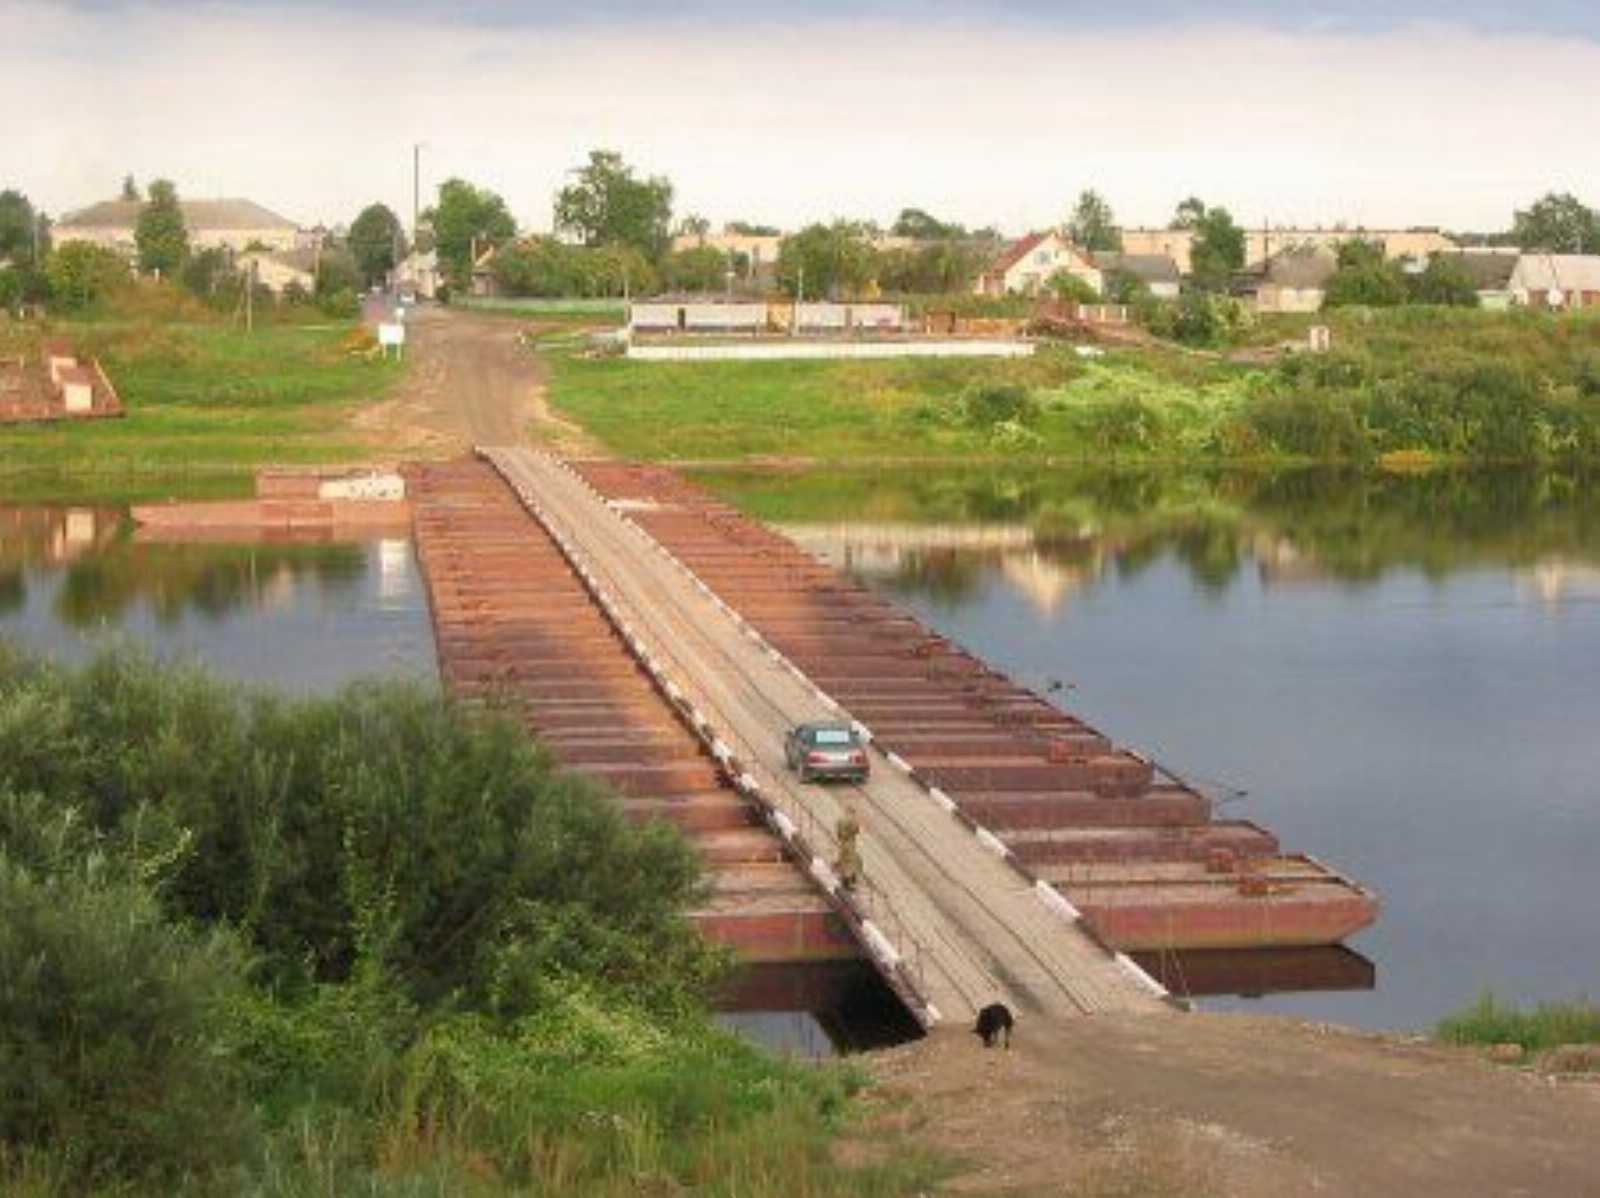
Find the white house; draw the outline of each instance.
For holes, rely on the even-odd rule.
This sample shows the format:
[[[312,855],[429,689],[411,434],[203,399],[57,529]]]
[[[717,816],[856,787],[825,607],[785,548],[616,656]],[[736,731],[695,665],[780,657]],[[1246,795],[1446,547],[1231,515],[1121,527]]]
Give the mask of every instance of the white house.
[[[1103,291],[1103,271],[1069,240],[1055,230],[1027,235],[1011,244],[978,279],[974,286],[974,294],[992,296],[1040,294],[1055,274],[1064,272],[1082,279],[1098,294]]]
[[[1506,287],[1514,304],[1531,308],[1556,310],[1600,307],[1600,255],[1528,253],[1519,258]]]
[[[297,286],[308,294],[315,290],[318,251],[313,249],[296,249],[284,251],[253,251],[239,255],[234,261],[241,272],[253,271],[256,281],[276,294],[282,294],[289,286]]]
[[[219,200],[179,200],[191,249],[224,248],[241,253],[255,246],[278,251],[296,250],[301,234],[295,223],[243,198]],[[114,249],[131,258],[136,253],[135,228],[144,204],[138,200],[115,200],[95,204],[66,215],[52,228],[51,235],[57,245],[73,241],[83,241]]]

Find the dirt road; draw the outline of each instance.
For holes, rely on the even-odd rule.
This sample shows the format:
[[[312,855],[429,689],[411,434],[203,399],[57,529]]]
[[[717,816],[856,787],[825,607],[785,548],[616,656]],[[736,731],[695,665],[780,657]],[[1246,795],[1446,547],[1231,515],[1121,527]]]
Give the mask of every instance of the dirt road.
[[[1176,1019],[1110,1015],[1056,1023],[1022,1023],[1012,1052],[984,1051],[973,1036],[948,1033],[870,1059],[876,1084],[866,1103],[871,1115],[863,1135],[844,1149],[860,1159],[894,1134],[982,1165],[953,1180],[950,1192],[1251,1198],[1270,1195],[1580,1198],[1600,1195],[1600,1081],[1558,1081],[1491,1063],[1466,1050],[1269,1017],[1198,1014]]]
[[[357,433],[385,457],[414,460],[456,457],[478,444],[514,444],[532,441],[569,455],[602,456],[595,442],[576,426],[557,417],[546,404],[542,371],[537,358],[517,341],[525,323],[512,319],[423,304],[413,310],[408,322],[406,351],[411,360],[404,381],[390,399],[363,410],[353,421]]]

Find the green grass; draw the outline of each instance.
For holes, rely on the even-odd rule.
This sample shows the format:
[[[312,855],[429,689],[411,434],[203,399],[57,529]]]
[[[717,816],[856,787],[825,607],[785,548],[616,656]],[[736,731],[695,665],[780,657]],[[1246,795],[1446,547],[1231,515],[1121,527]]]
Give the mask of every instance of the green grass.
[[[1296,354],[1255,367],[1164,347],[1116,350],[1086,361],[1065,348],[1044,348],[1032,359],[920,359],[853,361],[652,363],[582,355],[554,342],[543,345],[553,403],[619,454],[655,460],[716,462],[780,458],[829,462],[871,461],[1275,464],[1308,463],[1578,463],[1600,454],[1600,319],[1408,308],[1331,313],[1335,351],[1325,355]],[[1303,332],[1304,322],[1275,322],[1267,342]],[[1019,388],[1023,395],[994,401],[999,388]]]
[[[381,397],[399,377],[400,363],[361,359],[343,352],[341,344],[354,325],[269,323],[248,334],[227,324],[105,320],[58,323],[48,333],[70,338],[82,352],[100,357],[124,404],[125,417],[81,423],[0,427],[0,488],[21,493],[44,488],[50,475],[68,475],[98,487],[137,488],[139,479],[249,471],[260,464],[350,461],[370,457],[371,450],[341,428],[344,420],[362,405]],[[8,331],[12,344],[39,334],[14,328]]]
[[[613,299],[542,298],[458,297],[451,300],[451,306],[470,310],[517,316],[529,316],[541,319],[579,318],[619,323],[626,318],[627,305],[624,301]]]
[[[1030,359],[904,359],[900,360],[661,363],[550,353],[551,399],[558,408],[619,453],[652,459],[725,460],[751,457],[789,457],[821,460],[1003,457],[1008,451],[981,429],[965,427],[954,416],[956,403],[969,385],[991,382],[1037,387],[1062,386],[1083,372],[1075,357],[1048,350]]]
[[[1530,1053],[1573,1044],[1600,1044],[1600,1006],[1586,999],[1561,1003],[1542,1003],[1526,1010],[1498,999],[1487,991],[1466,1009],[1440,1021],[1436,1030],[1437,1037],[1450,1043],[1473,1045],[1517,1044]]]

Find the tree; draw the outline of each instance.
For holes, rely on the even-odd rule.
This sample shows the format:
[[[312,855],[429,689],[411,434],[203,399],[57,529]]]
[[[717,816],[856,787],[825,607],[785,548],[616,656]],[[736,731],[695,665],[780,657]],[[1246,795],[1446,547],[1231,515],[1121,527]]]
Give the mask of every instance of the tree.
[[[1194,234],[1190,251],[1191,275],[1195,284],[1204,290],[1218,292],[1226,290],[1234,273],[1243,267],[1245,255],[1245,232],[1236,225],[1227,209],[1219,207],[1209,208],[1197,199],[1191,198],[1178,207],[1180,219],[1192,219],[1192,223],[1178,227],[1193,229]]]
[[[35,256],[36,214],[29,200],[19,191],[9,189],[0,192],[0,262],[9,261],[19,264],[33,261]]]
[[[945,239],[927,243],[915,248],[893,249],[878,254],[877,280],[887,291],[912,294],[942,294],[967,291],[988,260],[987,248],[970,240]]]
[[[1115,268],[1104,273],[1104,295],[1108,302],[1126,305],[1138,305],[1148,302],[1151,298],[1150,288],[1144,280],[1126,268]]]
[[[1195,228],[1206,213],[1206,205],[1197,197],[1191,196],[1180,203],[1176,208],[1174,217],[1168,227],[1173,230],[1183,230]]]
[[[686,215],[679,223],[678,228],[679,235],[696,237],[703,240],[710,230],[710,221],[703,216],[696,214]]]
[[[373,203],[364,208],[350,227],[346,240],[349,249],[354,256],[362,285],[369,286],[380,281],[397,265],[398,258],[404,251],[404,239],[399,219],[391,209],[382,203]]]
[[[238,276],[231,263],[229,252],[219,247],[210,247],[199,250],[190,256],[180,271],[180,279],[184,287],[197,297],[204,300],[225,301],[235,295],[238,284]]]
[[[859,223],[840,220],[830,225],[813,224],[784,239],[779,252],[777,275],[781,286],[789,295],[798,295],[803,285],[804,294],[811,297],[849,295],[861,292],[876,277],[878,258]]]
[[[667,287],[675,291],[708,292],[723,290],[732,263],[728,254],[712,246],[697,246],[669,254],[663,263],[662,274]]]
[[[554,208],[556,228],[579,237],[586,246],[624,245],[633,247],[652,260],[659,260],[669,246],[673,185],[662,176],[638,179],[616,151],[596,150],[590,152],[588,165],[575,169],[576,181],[558,192]]]
[[[73,308],[85,306],[129,283],[129,270],[126,261],[113,250],[86,242],[71,241],[52,251],[46,263],[45,272],[53,300],[64,307]]]
[[[1387,258],[1382,244],[1356,239],[1340,243],[1337,252],[1337,269],[1327,282],[1324,302],[1327,307],[1358,305],[1380,307],[1402,305],[1408,297],[1407,281],[1398,264]]]
[[[143,200],[133,175],[131,173],[125,176],[121,188],[121,200],[136,202]]]
[[[1101,302],[1101,296],[1089,282],[1065,269],[1054,272],[1046,281],[1046,286],[1058,299],[1069,302],[1084,304],[1093,304]]]
[[[903,208],[889,230],[894,236],[925,240],[945,240],[964,237],[968,234],[961,224],[941,222],[920,208]]]
[[[1068,226],[1069,237],[1082,249],[1092,252],[1121,252],[1122,238],[1111,207],[1105,199],[1093,190],[1084,190],[1079,196]]]
[[[1418,303],[1466,307],[1476,307],[1480,302],[1477,284],[1460,255],[1448,254],[1434,254],[1422,272],[1413,279],[1411,286],[1411,298]]]
[[[149,185],[149,197],[139,215],[135,230],[140,270],[147,272],[156,272],[169,277],[179,270],[188,252],[188,237],[175,187],[169,180],[156,180]]]
[[[1569,193],[1563,194],[1549,193],[1524,210],[1516,210],[1511,235],[1513,242],[1525,251],[1560,253],[1600,253],[1600,214]]]
[[[453,287],[463,288],[470,280],[474,244],[481,251],[509,240],[516,235],[515,223],[501,197],[488,189],[481,189],[459,178],[451,178],[440,185],[437,204],[424,214],[433,232],[435,248]]]

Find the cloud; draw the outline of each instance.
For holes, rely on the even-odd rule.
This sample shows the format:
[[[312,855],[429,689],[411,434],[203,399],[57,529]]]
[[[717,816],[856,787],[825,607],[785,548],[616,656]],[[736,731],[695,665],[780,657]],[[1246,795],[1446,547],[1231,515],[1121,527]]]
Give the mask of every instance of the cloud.
[[[1574,132],[1600,102],[1600,47],[1582,39],[1484,34],[1437,26],[1380,33],[1288,32],[1247,25],[1083,31],[859,20],[712,29],[638,25],[552,29],[473,26],[426,16],[382,24],[357,11],[302,20],[240,8],[161,5],[103,11],[8,0],[8,40],[0,49],[0,111],[24,115],[7,129],[5,177],[54,212],[110,195],[124,174],[172,176],[187,196],[248,195],[300,221],[349,220],[364,203],[382,198],[410,217],[411,144],[422,141],[425,186],[455,173],[502,192],[523,225],[546,226],[551,194],[593,146],[617,148],[641,170],[673,178],[680,210],[787,224],[844,213],[888,219],[903,205],[919,205],[947,218],[1017,230],[1057,220],[1080,187],[1100,188],[1128,222],[1159,221],[1188,193],[1230,206],[1240,219],[1503,227],[1512,207],[1550,188],[1581,191],[1600,175],[1600,146]]]

